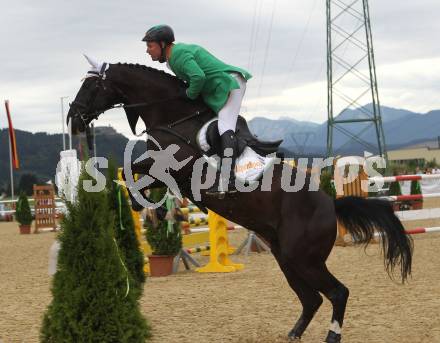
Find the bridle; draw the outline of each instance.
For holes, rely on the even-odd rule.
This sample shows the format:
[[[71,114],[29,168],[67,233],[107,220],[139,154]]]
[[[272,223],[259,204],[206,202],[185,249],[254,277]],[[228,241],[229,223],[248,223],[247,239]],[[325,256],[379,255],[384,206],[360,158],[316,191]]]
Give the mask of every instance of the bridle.
[[[93,70],[88,72],[89,77],[96,77],[95,87],[92,92],[90,100],[88,104],[75,100],[70,104],[70,106],[74,105],[80,108],[82,112],[76,112],[74,117],[82,120],[84,127],[88,126],[87,120],[93,120],[98,118],[100,114],[106,111],[106,109],[99,111],[96,110],[92,112],[92,108],[94,107],[95,101],[100,89],[107,90],[102,80],[105,80],[105,71],[107,67],[108,63],[103,63],[101,68],[99,72]]]
[[[110,109],[117,108],[123,108],[150,107],[157,104],[166,102],[171,100],[175,100],[181,98],[177,96],[170,98],[146,102],[125,105],[124,103],[115,104],[105,109],[92,111],[98,94],[100,89],[106,90],[106,87],[103,81],[106,79],[105,71],[108,65],[108,64],[104,62],[99,72],[95,71],[89,71],[90,77],[96,77],[95,87],[91,94],[90,100],[88,104],[75,100],[70,105],[70,106],[74,105],[80,108],[80,112],[78,111],[74,114],[74,118],[79,118],[88,132],[88,122],[98,119],[99,115]],[[134,131],[135,136],[140,137],[144,134],[150,134],[154,130],[166,132],[178,138],[191,146],[191,140],[189,137],[185,137],[173,129],[176,126],[182,123],[205,114],[209,110],[206,108],[201,110],[197,110],[193,113],[166,125],[153,127],[148,127],[137,135]],[[122,91],[113,85],[113,89],[123,98],[125,97]]]

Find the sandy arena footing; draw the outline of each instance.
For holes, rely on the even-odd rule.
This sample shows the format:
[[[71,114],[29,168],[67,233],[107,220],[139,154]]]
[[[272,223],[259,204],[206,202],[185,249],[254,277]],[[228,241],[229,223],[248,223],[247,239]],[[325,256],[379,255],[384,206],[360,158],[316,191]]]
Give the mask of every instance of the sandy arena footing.
[[[250,343],[287,342],[286,337],[301,310],[299,302],[291,290],[272,256],[267,253],[259,254],[253,253],[248,257],[234,256],[233,261],[246,264],[243,271],[227,274],[201,274],[190,271],[182,271],[170,277],[147,279],[141,303],[142,311],[152,324],[154,337],[152,343],[203,342],[243,342]],[[429,343],[440,342],[440,234],[415,235],[415,248],[412,279],[405,286],[390,280],[385,271],[378,245],[371,246],[367,250],[357,247],[335,247],[328,261],[329,268],[351,291],[343,331],[344,342],[357,343]],[[56,237],[55,233],[19,235],[17,223],[0,223],[0,343],[38,342],[39,331],[43,314],[51,299],[50,287],[51,279],[47,274],[49,248]],[[326,335],[330,322],[331,312],[330,303],[326,300],[302,339],[303,343],[322,342]],[[230,241],[236,245],[247,235],[243,229],[230,232]],[[208,258],[195,255],[200,262],[205,263]],[[414,222],[409,227],[430,224]]]

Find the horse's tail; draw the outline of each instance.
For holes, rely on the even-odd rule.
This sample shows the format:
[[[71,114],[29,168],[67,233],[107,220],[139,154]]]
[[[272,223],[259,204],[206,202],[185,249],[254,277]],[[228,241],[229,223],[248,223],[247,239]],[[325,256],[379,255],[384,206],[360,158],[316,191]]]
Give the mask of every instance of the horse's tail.
[[[335,209],[337,218],[351,235],[355,244],[363,244],[367,246],[375,236],[375,230],[381,241],[383,249],[385,266],[388,273],[391,276],[396,265],[400,265],[400,270],[403,283],[411,273],[413,245],[412,239],[405,232],[403,225],[395,214],[389,201],[378,199],[368,199],[359,197],[349,196],[335,200]]]

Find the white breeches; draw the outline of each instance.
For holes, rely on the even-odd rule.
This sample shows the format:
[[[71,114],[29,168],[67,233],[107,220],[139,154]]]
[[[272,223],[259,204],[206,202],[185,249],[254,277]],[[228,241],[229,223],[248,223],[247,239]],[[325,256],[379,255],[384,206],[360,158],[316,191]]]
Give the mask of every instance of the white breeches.
[[[231,130],[235,132],[236,124],[243,98],[245,94],[246,88],[246,81],[241,74],[237,73],[231,73],[232,76],[235,77],[240,87],[239,89],[235,89],[230,91],[228,99],[223,108],[219,111],[218,116],[218,126],[219,134],[222,135],[225,131]]]

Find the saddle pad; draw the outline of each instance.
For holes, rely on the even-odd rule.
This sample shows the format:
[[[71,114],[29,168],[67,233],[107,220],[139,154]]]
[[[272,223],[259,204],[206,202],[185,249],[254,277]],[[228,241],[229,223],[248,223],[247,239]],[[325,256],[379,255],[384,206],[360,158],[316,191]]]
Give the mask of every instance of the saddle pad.
[[[245,183],[253,182],[259,180],[266,169],[270,167],[274,162],[276,157],[274,156],[263,156],[257,153],[251,148],[247,146],[241,155],[237,157],[235,171],[236,178]],[[205,123],[197,135],[197,143],[203,154],[204,153],[208,152],[211,148],[208,142],[206,133],[209,126],[213,121],[217,120],[217,117]],[[218,168],[216,159],[203,155],[214,168]]]
[[[206,152],[210,150],[211,147],[210,146],[207,139],[207,131],[209,126],[212,122],[217,120],[217,118],[214,118],[203,125],[201,129],[199,131],[196,137],[196,138],[198,145],[202,151],[206,153]]]

